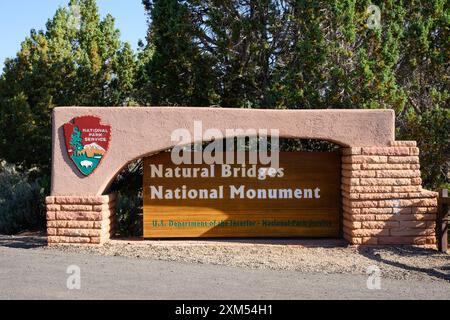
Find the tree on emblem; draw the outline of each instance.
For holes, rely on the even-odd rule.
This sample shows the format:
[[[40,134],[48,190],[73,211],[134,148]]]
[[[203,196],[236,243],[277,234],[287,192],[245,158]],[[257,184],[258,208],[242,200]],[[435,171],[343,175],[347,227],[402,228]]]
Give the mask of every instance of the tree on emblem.
[[[82,142],[81,133],[78,128],[79,127],[75,127],[73,132],[71,138],[70,144],[76,156],[79,156],[80,153],[83,149],[84,148],[81,142]]]

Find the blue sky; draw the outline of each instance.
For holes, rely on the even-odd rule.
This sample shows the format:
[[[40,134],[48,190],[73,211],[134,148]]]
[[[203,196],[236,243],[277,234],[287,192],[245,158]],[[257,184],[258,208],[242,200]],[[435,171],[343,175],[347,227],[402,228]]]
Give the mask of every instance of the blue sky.
[[[47,20],[53,16],[57,8],[68,4],[70,0],[0,0],[0,74],[3,69],[5,58],[14,56],[20,48],[21,43],[29,33],[32,28],[38,29],[44,29]],[[116,21],[116,26],[121,32],[121,37],[123,41],[127,41],[136,49],[139,38],[144,41],[147,29],[145,12],[140,0],[96,0],[102,17],[109,13],[115,17]]]

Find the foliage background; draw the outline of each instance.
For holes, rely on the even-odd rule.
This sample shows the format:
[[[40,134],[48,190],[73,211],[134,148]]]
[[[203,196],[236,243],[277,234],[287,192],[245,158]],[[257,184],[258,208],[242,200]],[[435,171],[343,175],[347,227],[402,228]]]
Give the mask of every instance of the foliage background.
[[[129,44],[121,42],[112,15],[100,18],[95,0],[70,0],[66,8],[60,8],[47,23],[45,30],[32,30],[15,57],[7,59],[0,80],[0,160],[14,166],[13,171],[2,168],[1,174],[9,177],[0,194],[1,218],[27,209],[31,216],[41,216],[39,206],[16,209],[11,194],[31,200],[41,182],[50,180],[51,112],[54,107],[73,105],[120,106],[153,105],[275,109],[388,108],[396,111],[399,140],[417,140],[421,151],[421,160],[424,185],[429,189],[450,186],[449,35],[450,8],[448,0],[335,0],[331,1],[289,0],[143,0],[143,9],[148,13],[148,31],[146,39],[135,53]],[[129,224],[137,213],[135,204],[139,202],[139,172],[140,162],[120,174],[112,189],[120,191],[123,199],[118,211],[122,234],[135,233],[140,228]],[[367,10],[372,3],[381,9],[381,28],[370,29],[366,23],[372,14]],[[290,149],[316,149],[324,145],[308,141],[285,145]],[[33,223],[22,223],[7,232],[36,227]],[[30,191],[20,193],[14,190],[19,185]]]

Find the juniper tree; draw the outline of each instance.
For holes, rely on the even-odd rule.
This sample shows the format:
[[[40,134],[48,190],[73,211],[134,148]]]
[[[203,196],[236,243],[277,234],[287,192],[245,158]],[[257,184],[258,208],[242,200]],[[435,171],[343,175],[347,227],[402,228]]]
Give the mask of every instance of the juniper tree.
[[[213,72],[208,55],[203,53],[197,46],[194,40],[194,32],[193,25],[188,8],[184,3],[176,0],[142,0],[149,15],[148,49],[152,51],[152,56],[143,67],[147,77],[147,83],[144,83],[141,89],[142,95],[148,104],[157,105],[184,105],[207,106],[214,102]]]
[[[120,42],[118,30],[114,26],[114,18],[108,14],[104,19],[100,18],[95,0],[71,0],[68,7],[59,8],[52,19],[48,20],[45,30],[31,30],[30,35],[24,40],[16,57],[6,60],[4,70],[0,80],[0,158],[25,169],[35,168],[48,173],[50,165],[51,133],[51,110],[56,106],[87,105],[105,106],[126,104],[133,89],[135,59],[130,47]]]

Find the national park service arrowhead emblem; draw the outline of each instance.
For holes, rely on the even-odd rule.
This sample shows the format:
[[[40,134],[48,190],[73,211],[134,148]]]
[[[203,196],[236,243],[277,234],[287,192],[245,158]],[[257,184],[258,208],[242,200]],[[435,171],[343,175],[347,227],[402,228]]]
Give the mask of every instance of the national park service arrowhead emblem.
[[[78,169],[83,175],[88,176],[94,172],[100,164],[108,150],[111,136],[111,126],[100,124],[101,120],[99,117],[91,116],[85,116],[81,117],[77,117],[70,122],[64,125],[64,132],[66,147],[69,157],[75,164]]]

